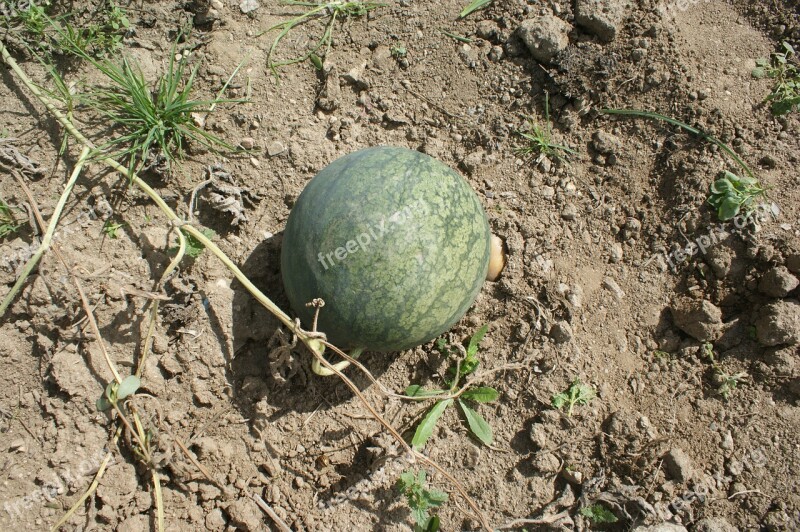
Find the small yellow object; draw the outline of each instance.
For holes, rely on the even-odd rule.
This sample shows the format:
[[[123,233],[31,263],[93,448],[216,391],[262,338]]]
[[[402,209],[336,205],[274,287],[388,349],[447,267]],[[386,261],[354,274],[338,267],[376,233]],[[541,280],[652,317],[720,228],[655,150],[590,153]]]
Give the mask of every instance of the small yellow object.
[[[493,234],[491,237],[491,245],[489,266],[486,279],[490,281],[495,281],[498,279],[504,268],[506,263],[504,247],[503,241],[500,238]]]

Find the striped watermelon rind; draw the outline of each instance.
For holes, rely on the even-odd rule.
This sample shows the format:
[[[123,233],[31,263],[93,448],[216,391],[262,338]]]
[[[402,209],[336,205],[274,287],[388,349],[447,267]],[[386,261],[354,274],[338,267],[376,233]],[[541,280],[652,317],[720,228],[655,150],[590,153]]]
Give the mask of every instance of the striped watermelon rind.
[[[425,154],[399,147],[375,147],[361,150],[339,158],[319,172],[307,185],[292,208],[283,237],[281,264],[284,287],[291,306],[306,328],[312,323],[314,309],[305,305],[317,297],[326,301],[319,315],[318,328],[336,346],[383,352],[404,350],[429,341],[451,328],[466,312],[475,300],[487,274],[491,236],[485,212],[474,192],[462,177],[443,163]]]

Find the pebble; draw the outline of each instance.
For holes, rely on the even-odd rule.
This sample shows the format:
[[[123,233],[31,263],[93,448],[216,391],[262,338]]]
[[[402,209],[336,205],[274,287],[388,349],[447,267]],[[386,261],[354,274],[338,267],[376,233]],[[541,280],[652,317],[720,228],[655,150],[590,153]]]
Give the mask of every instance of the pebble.
[[[248,150],[252,150],[255,145],[255,140],[251,137],[245,137],[240,140],[240,145],[243,149]]]
[[[796,277],[784,266],[778,266],[770,269],[762,276],[758,286],[759,291],[771,297],[780,298],[785,297],[800,284],[800,280]]]
[[[287,150],[281,142],[277,141],[273,141],[268,144],[266,149],[268,156],[273,157],[282,153]]]
[[[574,204],[568,203],[561,212],[561,216],[564,220],[571,221],[576,219],[578,215],[577,209]]]
[[[624,292],[615,280],[609,277],[605,277],[603,280],[603,287],[607,288],[614,295],[615,299],[620,300],[624,299]]]
[[[555,188],[551,186],[545,186],[541,187],[541,193],[543,198],[550,200],[551,199],[555,196]]]
[[[549,332],[549,336],[558,343],[566,343],[570,341],[573,336],[573,332],[571,327],[568,322],[564,321],[557,321],[551,328]]]
[[[694,477],[695,473],[693,464],[691,458],[681,448],[673,448],[664,456],[664,464],[669,475],[674,479],[680,482],[684,482]]]
[[[732,435],[730,431],[727,431],[723,438],[723,439],[720,445],[721,448],[727,450],[733,450],[734,446],[734,443]]]
[[[242,0],[239,5],[240,9],[243,14],[247,14],[256,10],[261,6],[257,0]]]

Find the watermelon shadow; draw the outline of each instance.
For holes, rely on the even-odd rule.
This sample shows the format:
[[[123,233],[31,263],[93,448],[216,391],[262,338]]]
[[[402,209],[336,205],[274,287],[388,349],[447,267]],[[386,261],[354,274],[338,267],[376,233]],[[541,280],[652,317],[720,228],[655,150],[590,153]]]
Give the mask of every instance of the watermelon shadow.
[[[232,306],[232,329],[234,356],[230,363],[234,402],[248,418],[258,402],[266,401],[271,408],[269,418],[276,419],[288,411],[307,412],[320,408],[329,408],[353,398],[351,390],[337,376],[323,377],[315,375],[310,368],[312,356],[301,343],[283,356],[270,358],[270,353],[275,347],[291,342],[292,338],[278,320],[249,294],[242,284],[234,280],[231,287],[234,292]],[[280,269],[280,254],[283,234],[279,233],[259,244],[240,267],[244,274],[268,297],[283,310],[293,317],[283,286]],[[390,355],[366,352],[360,359],[376,378],[385,372],[395,358]],[[357,368],[349,368],[344,372],[362,391],[372,384]]]

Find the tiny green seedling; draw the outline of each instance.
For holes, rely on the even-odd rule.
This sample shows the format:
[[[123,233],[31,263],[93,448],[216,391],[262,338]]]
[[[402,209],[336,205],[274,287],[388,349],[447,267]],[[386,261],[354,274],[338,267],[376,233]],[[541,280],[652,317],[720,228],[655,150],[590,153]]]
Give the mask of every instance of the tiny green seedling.
[[[596,390],[591,386],[582,384],[577,376],[566,391],[556,394],[551,397],[551,403],[554,408],[559,410],[567,406],[567,417],[571,417],[573,410],[575,406],[582,406],[587,404],[596,397]]]
[[[464,357],[448,370],[448,377],[444,379],[449,389],[428,390],[418,385],[411,385],[404,391],[407,396],[417,398],[428,398],[442,395],[447,397],[436,402],[425,415],[416,430],[411,442],[414,447],[419,448],[423,447],[432,434],[438,420],[447,408],[456,400],[465,418],[470,432],[485,445],[491,445],[493,438],[491,427],[481,415],[466,402],[471,401],[478,403],[486,403],[494,401],[499,397],[499,392],[492,387],[465,386],[461,381],[467,376],[475,372],[479,364],[478,353],[479,345],[488,330],[488,325],[484,325],[471,337],[466,350],[461,346],[450,346],[441,338],[437,343],[437,350],[452,357],[456,353]]]
[[[787,42],[782,42],[784,52],[780,53],[772,53],[770,59],[762,58],[756,61],[757,67],[752,71],[752,75],[757,78],[762,78],[766,77],[775,80],[775,85],[764,101],[769,102],[771,111],[774,116],[780,116],[796,110],[800,107],[800,69],[792,63],[792,58],[795,54],[793,47]]]
[[[527,141],[526,145],[514,148],[515,153],[522,156],[539,156],[540,158],[547,157],[564,160],[571,155],[575,155],[578,153],[567,146],[559,144],[553,142],[552,129],[552,125],[550,118],[549,93],[545,90],[545,125],[543,126],[529,119],[523,129],[517,131],[517,134]]]
[[[426,486],[426,473],[423,469],[416,473],[410,470],[402,472],[396,488],[404,495],[411,510],[415,523],[414,532],[436,532],[439,528],[439,516],[430,516],[429,511],[440,506],[448,500],[448,494],[438,490],[430,489]]]
[[[118,406],[119,403],[137,391],[141,385],[140,379],[136,375],[131,375],[123,379],[120,384],[113,380],[108,384],[102,396],[96,401],[96,406],[99,411],[105,411]]]
[[[390,51],[391,55],[393,58],[398,59],[404,58],[407,54],[407,48],[401,45],[391,47]]]
[[[741,212],[748,214],[752,212],[755,207],[755,200],[766,197],[766,191],[756,179],[746,176],[739,176],[729,171],[724,171],[719,179],[710,185],[708,203],[715,208],[719,219],[723,221],[731,220]]]
[[[580,513],[582,516],[586,517],[595,524],[608,524],[615,523],[619,520],[613,513],[604,506],[600,504],[595,504],[581,508]]]
[[[22,225],[17,219],[14,214],[15,208],[9,205],[2,199],[0,199],[0,238],[4,238],[16,232]]]
[[[122,223],[116,223],[109,219],[105,221],[102,229],[103,233],[111,239],[115,239],[118,238],[118,230],[122,228],[126,224]]]
[[[316,68],[321,69],[322,63],[330,48],[332,41],[333,27],[337,19],[344,19],[352,17],[360,17],[377,8],[387,6],[384,3],[360,0],[331,0],[319,3],[294,0],[282,0],[281,3],[285,5],[305,7],[309,9],[288,20],[283,21],[270,27],[264,33],[268,33],[275,30],[280,30],[271,46],[267,55],[267,64],[277,78],[277,68],[302,62],[308,59],[312,60]],[[322,35],[311,48],[304,53],[291,59],[282,61],[273,61],[272,57],[280,42],[297,26],[316,19],[327,17],[327,21]]]
[[[459,15],[459,18],[463,18],[478,10],[485,8],[493,1],[491,0],[472,0],[461,12]]]
[[[727,401],[732,393],[737,387],[741,383],[750,376],[745,372],[741,372],[734,374],[729,374],[723,370],[717,362],[712,343],[707,342],[701,345],[701,357],[709,359],[714,375],[714,380],[718,387],[716,391]]]
[[[186,246],[185,255],[190,258],[195,259],[200,256],[205,248],[203,244],[192,235],[187,232],[183,232],[186,240]],[[215,232],[209,228],[204,228],[200,231],[203,235],[210,239],[215,236]],[[177,250],[174,247],[172,251]]]

